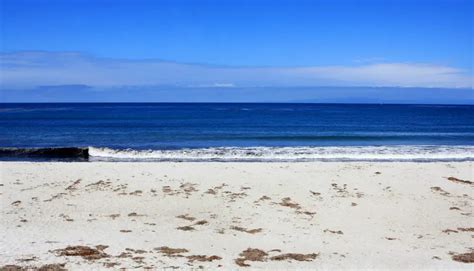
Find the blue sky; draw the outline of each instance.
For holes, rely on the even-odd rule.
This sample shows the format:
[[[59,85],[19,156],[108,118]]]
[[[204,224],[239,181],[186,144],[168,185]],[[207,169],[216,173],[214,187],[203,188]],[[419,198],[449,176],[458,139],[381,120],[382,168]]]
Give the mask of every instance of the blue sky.
[[[347,87],[347,97],[384,98],[384,93],[361,92],[360,87],[398,87],[460,89],[466,93],[461,99],[472,99],[473,54],[473,1],[465,0],[337,1],[265,1],[261,0],[247,1],[162,1],[38,0],[34,1],[14,0],[1,0],[1,14],[1,95],[8,101],[36,97],[49,87],[82,85],[103,93],[103,99],[114,93],[126,97],[119,89],[145,89],[157,88],[155,101],[160,101],[158,89],[193,89],[192,94],[199,100],[206,99],[206,92],[198,89],[216,88],[226,92],[245,88],[252,89],[250,101],[263,101],[270,88],[288,89],[287,94],[282,96],[281,101],[301,100],[316,100],[321,94],[320,86]],[[305,98],[291,90],[318,86],[320,91],[305,91]],[[74,87],[69,90],[72,97],[77,97],[77,91],[83,95],[92,95]],[[405,91],[401,99],[412,100]],[[25,94],[19,96],[17,90]]]

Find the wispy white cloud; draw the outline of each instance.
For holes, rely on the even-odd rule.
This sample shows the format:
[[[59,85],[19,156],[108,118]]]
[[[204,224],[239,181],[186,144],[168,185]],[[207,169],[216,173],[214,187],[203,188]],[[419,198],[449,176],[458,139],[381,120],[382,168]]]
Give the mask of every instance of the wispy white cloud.
[[[35,87],[45,85],[60,85],[81,84],[96,87],[136,86],[155,86],[160,85],[186,87],[214,87],[218,88],[241,87],[258,87],[325,86],[371,86],[416,87],[467,88],[473,88],[473,76],[466,71],[452,67],[437,65],[410,63],[371,63],[354,66],[279,67],[240,67],[218,66],[178,63],[156,60],[137,60],[101,58],[74,52],[18,52],[0,54],[0,80],[2,88],[20,88]]]

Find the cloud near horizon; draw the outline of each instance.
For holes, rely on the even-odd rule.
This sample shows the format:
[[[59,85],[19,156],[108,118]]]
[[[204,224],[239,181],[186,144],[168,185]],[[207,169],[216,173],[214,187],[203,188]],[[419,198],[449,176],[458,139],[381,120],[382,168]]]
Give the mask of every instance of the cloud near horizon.
[[[157,60],[140,60],[103,58],[75,52],[55,52],[29,51],[27,52],[0,53],[0,81],[2,89],[24,89],[44,86],[67,85],[84,85],[101,88],[132,86],[163,86],[199,88],[271,87],[321,86],[348,87],[360,86],[375,87],[411,87],[434,88],[473,88],[473,75],[466,71],[452,67],[439,65],[410,63],[376,63],[353,66],[278,67],[238,67],[179,63]]]

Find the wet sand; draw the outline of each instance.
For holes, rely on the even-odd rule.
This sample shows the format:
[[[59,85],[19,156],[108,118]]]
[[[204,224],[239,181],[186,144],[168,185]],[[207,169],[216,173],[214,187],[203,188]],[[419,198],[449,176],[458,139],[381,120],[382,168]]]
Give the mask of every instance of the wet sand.
[[[474,207],[473,162],[445,163],[380,163],[372,162],[336,163],[311,162],[301,163],[56,163],[1,162],[0,167],[1,218],[0,231],[0,266],[23,267],[47,267],[58,270],[140,268],[250,270],[254,269],[283,270],[306,269],[474,269]]]

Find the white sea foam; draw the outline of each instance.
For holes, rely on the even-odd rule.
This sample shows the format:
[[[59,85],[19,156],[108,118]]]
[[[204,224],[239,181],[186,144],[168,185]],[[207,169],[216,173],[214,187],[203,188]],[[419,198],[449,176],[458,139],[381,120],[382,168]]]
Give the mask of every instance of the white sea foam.
[[[129,161],[133,160],[154,161],[457,161],[474,160],[474,146],[371,146],[351,147],[346,146],[342,147],[226,147],[187,149],[165,150],[140,150],[126,149],[122,150],[116,149],[89,147],[89,154],[92,160],[100,160]]]

